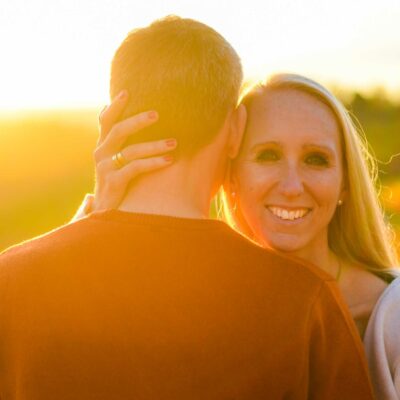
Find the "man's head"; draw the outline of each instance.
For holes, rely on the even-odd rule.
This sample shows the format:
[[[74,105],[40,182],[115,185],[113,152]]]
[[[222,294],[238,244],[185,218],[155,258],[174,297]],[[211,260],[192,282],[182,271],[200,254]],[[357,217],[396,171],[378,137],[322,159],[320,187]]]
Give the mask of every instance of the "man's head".
[[[223,125],[229,112],[236,107],[242,80],[242,69],[239,57],[229,43],[213,29],[195,20],[170,16],[156,21],[144,28],[140,28],[129,33],[116,52],[112,62],[110,85],[110,94],[113,99],[121,90],[126,89],[130,95],[129,103],[121,119],[147,110],[156,110],[160,116],[158,122],[130,139],[129,143],[140,142],[172,137],[177,139],[179,147],[179,155],[183,157],[192,155],[208,144],[212,142]]]

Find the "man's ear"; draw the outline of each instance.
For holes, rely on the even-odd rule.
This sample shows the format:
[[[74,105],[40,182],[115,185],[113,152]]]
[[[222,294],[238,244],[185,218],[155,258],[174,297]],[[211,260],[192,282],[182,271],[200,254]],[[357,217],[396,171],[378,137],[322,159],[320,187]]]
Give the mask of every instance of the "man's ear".
[[[231,117],[230,126],[230,133],[229,144],[228,142],[229,148],[228,155],[230,159],[234,159],[238,154],[243,137],[245,129],[247,118],[247,111],[244,105],[240,104],[233,112]]]

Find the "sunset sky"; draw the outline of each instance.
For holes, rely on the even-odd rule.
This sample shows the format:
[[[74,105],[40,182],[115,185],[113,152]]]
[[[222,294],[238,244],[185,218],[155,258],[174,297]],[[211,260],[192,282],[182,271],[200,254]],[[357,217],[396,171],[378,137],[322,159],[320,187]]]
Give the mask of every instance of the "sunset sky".
[[[108,101],[108,78],[110,61],[115,50],[128,31],[135,27],[146,25],[154,19],[170,14],[194,18],[211,25],[226,37],[241,55],[246,74],[253,77],[261,77],[273,71],[285,71],[302,73],[330,85],[334,84],[366,91],[381,86],[394,96],[400,99],[400,0],[248,0],[244,1],[212,0],[191,1],[177,0],[67,0],[0,0],[0,110],[34,108],[85,107],[98,106]]]

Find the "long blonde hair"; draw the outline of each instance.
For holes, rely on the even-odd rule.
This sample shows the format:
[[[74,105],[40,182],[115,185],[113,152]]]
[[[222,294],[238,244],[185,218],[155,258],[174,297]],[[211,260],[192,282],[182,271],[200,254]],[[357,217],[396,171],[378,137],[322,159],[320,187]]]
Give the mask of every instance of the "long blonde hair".
[[[253,86],[242,99],[242,103],[250,110],[253,101],[270,91],[282,88],[291,88],[308,93],[329,106],[337,119],[342,135],[341,139],[343,151],[346,193],[346,199],[342,205],[338,207],[329,225],[328,232],[329,245],[333,252],[343,259],[353,263],[360,264],[372,272],[385,278],[398,275],[396,269],[398,265],[398,260],[394,243],[394,235],[390,226],[385,220],[383,210],[378,199],[378,170],[376,161],[369,151],[368,144],[361,129],[357,127],[353,119],[340,101],[324,87],[312,80],[296,74],[277,74],[264,83]],[[222,217],[233,227],[242,233],[251,238],[251,230],[240,216],[240,210],[234,210],[236,201],[232,197],[231,193],[225,188],[221,193],[219,199],[221,203]]]

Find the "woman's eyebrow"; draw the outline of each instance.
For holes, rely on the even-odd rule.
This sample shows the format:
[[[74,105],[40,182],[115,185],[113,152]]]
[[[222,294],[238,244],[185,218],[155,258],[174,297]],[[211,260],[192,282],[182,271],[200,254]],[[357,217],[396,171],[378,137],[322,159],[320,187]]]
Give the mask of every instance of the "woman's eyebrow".
[[[311,143],[307,143],[302,146],[303,151],[304,150],[309,150],[307,151],[314,150],[319,150],[324,151],[329,154],[329,155],[334,156],[335,152],[335,149],[328,145],[324,144]],[[270,146],[277,147],[282,147],[282,143],[278,141],[262,141],[264,142],[259,142],[254,144],[250,149],[251,152],[257,152],[257,151],[265,148]]]
[[[270,146],[281,147],[281,143],[277,141],[265,141],[263,142],[259,142],[253,145],[250,150],[252,151],[256,151],[263,148],[267,146]]]
[[[325,151],[330,154],[333,155],[335,154],[335,151],[331,146],[322,144],[316,144],[313,143],[309,144],[305,144],[301,147],[305,150],[315,150],[317,149]]]

